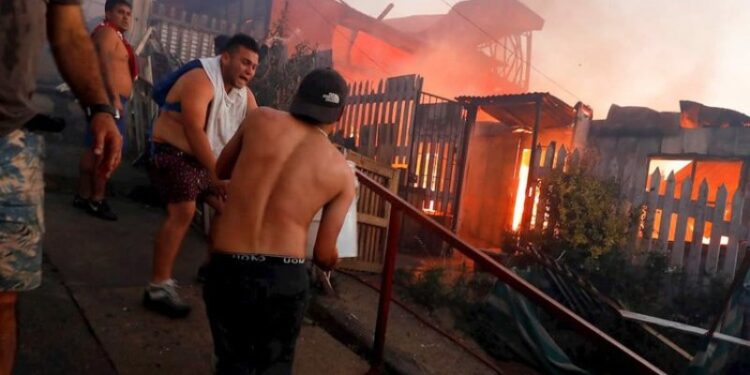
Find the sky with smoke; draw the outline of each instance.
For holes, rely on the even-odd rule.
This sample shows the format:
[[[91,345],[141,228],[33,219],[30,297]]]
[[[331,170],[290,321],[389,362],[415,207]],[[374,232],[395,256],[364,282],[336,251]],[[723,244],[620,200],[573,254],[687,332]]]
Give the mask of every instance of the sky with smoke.
[[[709,105],[735,109],[750,115],[750,1],[744,0],[519,0],[545,19],[544,29],[535,33],[533,41],[531,91],[548,91],[572,104],[580,100],[593,106],[596,118],[604,118],[611,104],[643,106],[666,111],[679,111],[678,101],[685,98]],[[398,17],[416,14],[446,13],[457,0],[345,0],[349,5],[376,17],[390,2],[396,5],[388,17]]]

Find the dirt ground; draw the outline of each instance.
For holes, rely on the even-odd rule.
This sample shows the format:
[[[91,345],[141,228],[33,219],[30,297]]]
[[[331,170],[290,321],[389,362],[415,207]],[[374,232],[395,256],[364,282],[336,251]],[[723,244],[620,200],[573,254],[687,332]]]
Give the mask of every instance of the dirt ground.
[[[459,346],[420,321],[412,314],[395,304],[391,304],[386,341],[386,347],[398,353],[401,360],[407,360],[424,374],[459,374],[474,375],[497,374],[494,370],[471,355]],[[379,294],[369,287],[356,280],[338,272],[334,281],[337,297],[325,297],[324,303],[331,309],[338,309],[344,312],[350,322],[357,323],[367,331],[374,332]],[[426,317],[431,324],[435,324],[475,352],[488,358],[484,352],[474,341],[453,329],[449,318],[431,316],[417,306],[409,305],[409,309],[415,311],[422,317]],[[503,374],[537,374],[535,371],[519,363],[494,361]],[[372,285],[379,285],[380,279],[379,275],[356,274]]]

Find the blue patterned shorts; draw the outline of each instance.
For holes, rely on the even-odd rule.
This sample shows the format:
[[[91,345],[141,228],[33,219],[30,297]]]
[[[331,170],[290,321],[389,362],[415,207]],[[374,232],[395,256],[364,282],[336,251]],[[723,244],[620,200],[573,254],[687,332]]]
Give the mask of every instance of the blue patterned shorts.
[[[0,291],[23,291],[37,288],[41,283],[42,239],[44,230],[43,213],[44,187],[42,158],[44,150],[44,140],[42,136],[18,130],[0,138]]]

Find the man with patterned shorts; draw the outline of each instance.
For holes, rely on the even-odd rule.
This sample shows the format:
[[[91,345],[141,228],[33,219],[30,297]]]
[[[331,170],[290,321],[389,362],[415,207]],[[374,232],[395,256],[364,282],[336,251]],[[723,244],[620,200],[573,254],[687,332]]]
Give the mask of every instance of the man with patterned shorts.
[[[41,48],[45,38],[45,25],[50,46],[59,70],[84,108],[95,139],[92,146],[96,158],[97,172],[108,176],[119,163],[122,140],[114,121],[114,111],[108,99],[93,46],[85,28],[79,0],[3,0],[0,4],[0,105],[0,375],[11,375],[17,344],[17,326],[16,309],[17,293],[37,288],[41,282],[41,246],[44,229],[43,216],[43,136],[29,132],[54,128],[54,121],[35,113],[32,102],[36,78],[35,70]]]

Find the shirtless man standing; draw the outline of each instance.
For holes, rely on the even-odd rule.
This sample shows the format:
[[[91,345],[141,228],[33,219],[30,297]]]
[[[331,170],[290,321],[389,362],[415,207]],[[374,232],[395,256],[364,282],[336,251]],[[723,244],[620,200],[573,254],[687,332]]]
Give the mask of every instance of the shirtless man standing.
[[[128,30],[132,15],[132,7],[130,2],[126,0],[107,0],[105,4],[105,19],[92,31],[92,39],[96,48],[110,99],[119,116],[116,123],[121,134],[124,138],[127,116],[128,102],[137,73],[137,66],[133,49],[123,35]],[[90,146],[93,141],[90,129],[86,134],[85,141],[87,148],[82,155],[79,163],[80,175],[78,192],[74,198],[73,205],[86,211],[92,215],[107,220],[113,221],[117,220],[117,216],[111,209],[105,199],[107,177],[94,173],[94,155]]]
[[[154,125],[153,135],[154,149],[152,160],[151,176],[153,183],[167,203],[167,216],[156,236],[154,249],[152,278],[144,293],[143,302],[145,307],[171,317],[185,317],[190,311],[190,307],[177,295],[175,282],[172,278],[172,268],[183,239],[193,218],[196,208],[196,200],[205,200],[221,213],[226,182],[219,178],[215,171],[216,158],[226,144],[236,132],[248,111],[257,107],[254,97],[246,86],[255,73],[258,62],[258,45],[251,37],[238,33],[229,40],[220,56],[193,61],[171,75],[168,84],[161,90],[165,92],[163,98],[155,92],[155,98],[161,106],[161,112]]]
[[[344,157],[329,141],[328,137],[342,114],[347,93],[346,81],[332,69],[319,69],[308,74],[302,81],[288,113],[267,108],[260,108],[250,112],[237,133],[225,148],[218,160],[216,170],[219,178],[229,179],[225,209],[215,221],[213,229],[213,251],[204,296],[214,342],[217,374],[252,373],[259,374],[291,374],[295,346],[306,304],[308,277],[304,264],[308,229],[315,214],[323,207],[322,217],[314,249],[314,263],[325,270],[330,270],[337,262],[336,241],[355,193],[354,176]]]

